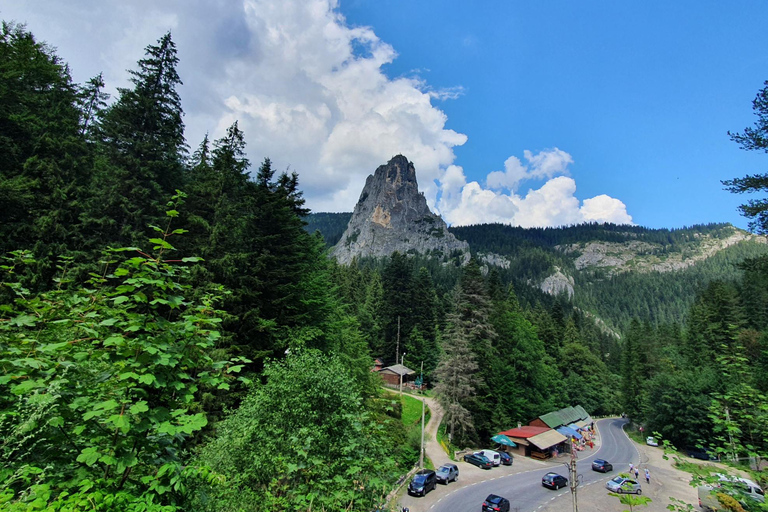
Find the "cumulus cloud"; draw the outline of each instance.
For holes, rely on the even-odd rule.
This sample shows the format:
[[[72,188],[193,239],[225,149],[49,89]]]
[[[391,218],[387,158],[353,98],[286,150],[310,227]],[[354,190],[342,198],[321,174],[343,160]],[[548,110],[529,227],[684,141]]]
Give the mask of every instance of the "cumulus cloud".
[[[528,164],[524,165],[515,155],[510,157],[504,162],[505,171],[496,171],[489,173],[486,180],[488,187],[496,190],[501,189],[516,191],[520,183],[526,180],[549,178],[567,173],[568,166],[574,162],[571,155],[555,147],[554,149],[542,151],[534,155],[531,151],[525,150],[523,155]]]
[[[574,161],[570,154],[556,148],[534,154],[527,150],[523,153],[527,166],[516,157],[512,156],[505,161],[505,171],[495,171],[488,174],[486,181],[488,188],[484,188],[476,181],[467,183],[461,167],[453,165],[450,173],[446,172],[441,181],[443,194],[438,205],[443,216],[451,225],[463,225],[495,222],[526,227],[562,226],[590,222],[608,222],[620,224],[632,224],[632,217],[626,212],[626,207],[620,200],[602,195],[580,201],[576,196],[576,183],[574,179],[563,175],[569,173],[568,166]],[[539,188],[531,188],[523,196],[516,193],[520,182],[535,179],[547,179]]]
[[[25,22],[37,38],[58,46],[58,54],[69,63],[75,80],[81,83],[102,71],[110,92],[130,85],[127,69],[135,69],[145,47],[170,30],[180,53],[179,73],[185,84],[180,88],[189,144],[194,148],[207,132],[215,140],[236,120],[245,134],[250,157],[256,166],[264,157],[270,157],[276,170],[296,170],[309,207],[315,211],[351,211],[369,174],[396,154],[403,154],[413,161],[428,204],[452,224],[502,222],[524,226],[568,224],[586,221],[632,222],[622,201],[602,195],[580,202],[575,196],[576,182],[568,176],[573,157],[558,148],[507,158],[503,170],[489,173],[482,184],[467,180],[462,167],[456,164],[454,148],[465,143],[468,137],[446,127],[447,116],[431,102],[461,99],[462,86],[435,89],[416,74],[409,77],[388,77],[382,69],[398,57],[395,49],[377,36],[373,28],[350,26],[338,10],[338,0],[253,0],[231,1],[190,0],[72,1],[44,0],[4,0],[1,13],[4,19]],[[538,180],[546,183],[521,195],[521,184]]]

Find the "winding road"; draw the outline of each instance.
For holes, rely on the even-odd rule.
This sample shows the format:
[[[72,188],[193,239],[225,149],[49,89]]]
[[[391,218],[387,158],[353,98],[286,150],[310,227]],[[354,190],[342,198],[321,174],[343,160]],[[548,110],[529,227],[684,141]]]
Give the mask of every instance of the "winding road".
[[[564,455],[555,462],[551,461],[542,462],[516,456],[513,467],[500,467],[489,470],[482,470],[462,461],[457,463],[460,469],[459,483],[439,486],[423,498],[404,496],[401,500],[401,504],[410,508],[411,512],[456,512],[479,511],[486,496],[492,493],[505,497],[510,500],[512,512],[533,512],[555,500],[562,503],[563,510],[571,510],[571,495],[569,487],[555,491],[544,488],[541,484],[541,477],[550,470],[568,477],[568,470],[565,464],[571,459]],[[638,464],[640,458],[638,451],[622,430],[626,420],[620,419],[604,419],[597,422],[598,436],[601,445],[593,451],[580,452],[577,464],[579,479],[579,489],[595,484],[602,485],[620,472],[627,471],[630,463]],[[614,465],[614,471],[605,474],[592,471],[591,462],[596,458],[606,459]],[[432,459],[436,466],[449,461],[444,451],[438,460]]]

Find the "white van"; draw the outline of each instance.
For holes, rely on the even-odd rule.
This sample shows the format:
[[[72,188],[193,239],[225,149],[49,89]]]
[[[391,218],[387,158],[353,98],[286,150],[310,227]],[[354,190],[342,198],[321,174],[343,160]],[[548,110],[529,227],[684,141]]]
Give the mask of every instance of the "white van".
[[[698,487],[699,506],[706,511],[712,511],[725,510],[716,497],[717,491],[723,491],[741,501],[743,496],[763,504],[765,500],[764,492],[756,483],[748,479],[726,475],[718,474],[719,482],[732,482],[735,488],[727,491],[720,483],[704,484]]]
[[[499,466],[501,462],[501,457],[498,452],[487,449],[486,449],[475,452],[475,453],[487,457],[493,464],[493,466]]]

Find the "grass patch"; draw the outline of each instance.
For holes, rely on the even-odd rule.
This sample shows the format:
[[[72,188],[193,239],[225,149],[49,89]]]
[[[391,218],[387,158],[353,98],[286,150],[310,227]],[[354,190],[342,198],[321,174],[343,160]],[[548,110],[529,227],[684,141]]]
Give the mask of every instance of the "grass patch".
[[[448,439],[448,436],[446,430],[446,426],[443,422],[438,428],[436,438],[438,442],[450,458],[451,460],[455,461],[454,453],[460,449],[454,445],[452,445]]]
[[[409,426],[420,423],[422,412],[422,401],[407,394],[403,394],[401,399],[402,411],[401,419],[404,425]],[[429,408],[426,406],[425,417],[425,423],[428,422],[429,412]]]

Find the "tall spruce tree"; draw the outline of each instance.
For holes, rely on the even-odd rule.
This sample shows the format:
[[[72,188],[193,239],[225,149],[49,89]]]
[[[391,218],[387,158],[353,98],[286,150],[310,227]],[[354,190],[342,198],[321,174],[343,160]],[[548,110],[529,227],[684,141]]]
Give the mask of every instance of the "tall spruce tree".
[[[130,71],[133,88],[118,88],[118,100],[103,112],[98,128],[100,156],[97,161],[94,189],[96,193],[90,203],[84,225],[94,239],[100,239],[109,243],[135,244],[141,241],[145,226],[160,223],[165,203],[175,190],[182,187],[184,157],[187,151],[184,136],[183,114],[180,97],[176,89],[182,83],[176,71],[178,59],[175,45],[168,32],[158,40],[157,44],[146,46],[146,57],[138,61],[138,70]]]
[[[402,346],[404,341],[408,336],[413,326],[412,308],[414,277],[413,262],[405,255],[395,251],[391,256],[382,272],[382,283],[384,288],[383,319],[384,339],[381,347],[375,347],[375,355],[387,361],[394,361],[399,340],[400,347],[398,358],[403,352]]]
[[[753,127],[746,127],[743,133],[728,133],[732,140],[738,143],[742,149],[748,150],[768,152],[768,80],[764,88],[760,90],[753,101],[753,110],[758,119]],[[768,198],[752,199],[738,207],[742,214],[751,219],[749,225],[750,229],[759,234],[768,234]],[[722,182],[729,191],[736,193],[747,193],[768,192],[768,173],[761,173],[728,180]]]
[[[451,295],[451,310],[446,319],[447,325],[441,337],[442,356],[434,373],[436,379],[435,394],[445,411],[449,434],[452,441],[457,444],[459,440],[467,441],[474,435],[473,416],[465,404],[475,395],[475,387],[479,374],[479,367],[476,356],[472,348],[473,329],[463,316],[465,298],[461,285],[457,285]]]
[[[85,192],[90,165],[86,144],[80,133],[80,111],[78,107],[78,92],[70,77],[68,68],[50,47],[36,41],[24,26],[3,22],[0,31],[0,253],[18,249],[33,249],[37,258],[37,266],[32,272],[32,284],[38,289],[44,288],[50,283],[58,256],[66,254],[76,244],[77,232],[74,228],[81,212],[80,202]]]

